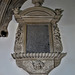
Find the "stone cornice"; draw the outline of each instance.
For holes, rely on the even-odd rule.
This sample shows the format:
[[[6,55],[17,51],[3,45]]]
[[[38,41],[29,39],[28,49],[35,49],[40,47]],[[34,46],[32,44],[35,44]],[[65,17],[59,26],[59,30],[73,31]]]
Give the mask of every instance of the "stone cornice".
[[[21,60],[26,59],[55,59],[53,58],[59,59],[63,58],[66,54],[67,53],[28,53],[26,55],[23,51],[23,53],[19,52],[21,53],[13,53],[12,56],[14,59],[19,59],[17,60],[23,59]]]

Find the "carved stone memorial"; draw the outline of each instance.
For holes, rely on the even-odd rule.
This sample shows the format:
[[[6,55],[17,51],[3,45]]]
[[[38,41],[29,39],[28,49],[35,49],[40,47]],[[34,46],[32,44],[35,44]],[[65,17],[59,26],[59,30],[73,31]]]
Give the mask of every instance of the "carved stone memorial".
[[[61,19],[63,10],[59,9],[52,10],[52,9],[42,6],[42,5],[44,1],[45,0],[32,0],[32,2],[34,5],[34,7],[31,7],[24,10],[19,10],[19,4],[18,7],[16,6],[15,6],[16,8],[13,9],[13,12],[16,20],[19,24],[17,30],[15,41],[14,50],[14,54],[13,52],[12,56],[16,61],[17,66],[23,69],[29,73],[31,75],[48,75],[49,72],[60,64],[61,60],[66,54],[67,53],[62,53],[63,47],[62,49],[62,44],[61,40],[58,26],[57,22]],[[21,6],[23,3],[20,5]],[[23,1],[24,3],[24,0]],[[8,22],[7,23],[8,25]],[[7,28],[7,25],[6,26]]]

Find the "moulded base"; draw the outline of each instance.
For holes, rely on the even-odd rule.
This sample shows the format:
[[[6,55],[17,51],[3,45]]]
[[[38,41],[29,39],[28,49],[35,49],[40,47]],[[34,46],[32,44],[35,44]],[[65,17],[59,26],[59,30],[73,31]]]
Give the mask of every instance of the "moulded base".
[[[49,75],[47,74],[29,74],[32,75]]]

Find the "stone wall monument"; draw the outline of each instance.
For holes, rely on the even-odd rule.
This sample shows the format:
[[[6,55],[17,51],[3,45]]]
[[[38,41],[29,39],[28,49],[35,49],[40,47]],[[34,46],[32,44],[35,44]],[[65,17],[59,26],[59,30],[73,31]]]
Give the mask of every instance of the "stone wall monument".
[[[62,53],[63,47],[62,49],[62,44],[59,30],[57,22],[61,19],[63,10],[59,9],[52,10],[52,9],[42,6],[42,5],[44,1],[45,0],[32,0],[32,2],[34,5],[34,7],[31,7],[26,9],[22,11],[19,9],[21,6],[26,0],[13,0],[11,3],[11,0],[6,0],[8,1],[4,4],[12,5],[11,6],[9,9],[8,7],[10,6],[5,7],[7,6],[3,7],[6,9],[4,12],[6,15],[5,11],[7,10],[7,7],[9,11],[11,8],[13,8],[13,11],[16,21],[19,23],[17,30],[15,41],[14,50],[14,54],[13,52],[12,56],[16,61],[17,66],[23,69],[29,73],[31,75],[48,75],[49,72],[60,64],[61,60],[66,54],[67,53]],[[11,11],[11,15],[8,11],[7,13],[9,14],[6,16],[3,14],[2,16],[1,14],[0,20],[0,24],[4,24],[4,26],[2,26],[0,25],[2,29],[2,31],[0,28],[0,35],[2,36],[6,36],[3,34],[6,34],[7,30],[7,26],[10,20],[11,20],[12,12],[11,10],[10,13]],[[13,5],[13,4],[15,4],[14,8]],[[2,0],[0,2],[1,4],[2,2]],[[7,16],[8,16],[10,17],[7,18]],[[16,2],[18,3],[15,3]],[[21,2],[23,3],[20,3]],[[3,31],[4,30],[6,31]]]
[[[15,45],[14,50],[15,53],[12,54],[13,58],[16,60],[16,64],[21,68],[22,68],[26,71],[31,75],[48,75],[49,72],[60,64],[61,60],[66,54],[67,53],[61,53],[63,49],[62,50],[62,45],[60,35],[58,26],[57,22],[59,21],[62,16],[62,14],[63,10],[59,9],[52,10],[52,9],[42,6],[42,5],[44,1],[45,0],[32,0],[32,3],[36,6],[28,8],[22,11],[21,11],[17,8],[14,9],[14,13],[16,21],[19,23],[18,29],[17,29]]]

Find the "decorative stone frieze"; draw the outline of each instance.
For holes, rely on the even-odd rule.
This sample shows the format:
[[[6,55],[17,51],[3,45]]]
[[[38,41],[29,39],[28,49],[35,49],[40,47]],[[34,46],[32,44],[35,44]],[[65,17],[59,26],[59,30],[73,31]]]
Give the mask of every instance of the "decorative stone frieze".
[[[42,74],[43,75],[43,74],[47,75],[49,72],[60,64],[61,60],[66,54],[64,53],[28,53],[26,54],[22,53],[16,54],[18,53],[15,53],[12,55],[15,60],[16,60],[17,65],[21,68],[22,68],[26,71],[31,75],[38,75],[36,74],[41,75]]]

